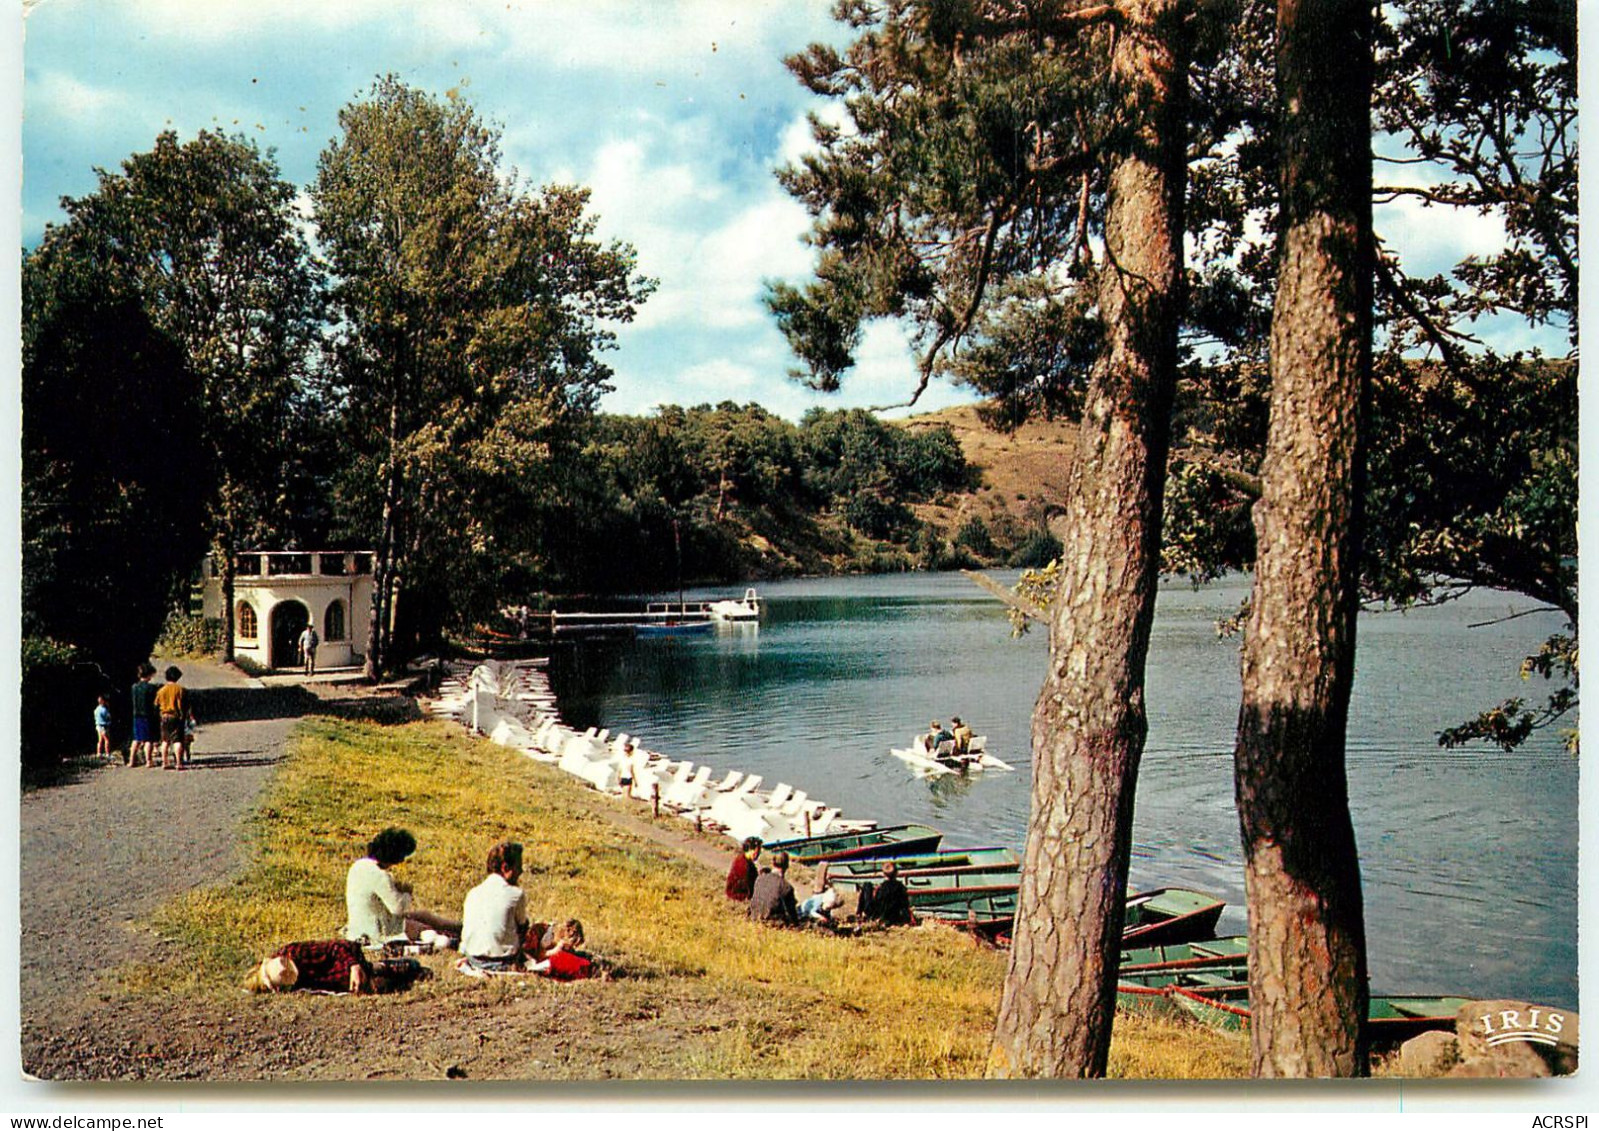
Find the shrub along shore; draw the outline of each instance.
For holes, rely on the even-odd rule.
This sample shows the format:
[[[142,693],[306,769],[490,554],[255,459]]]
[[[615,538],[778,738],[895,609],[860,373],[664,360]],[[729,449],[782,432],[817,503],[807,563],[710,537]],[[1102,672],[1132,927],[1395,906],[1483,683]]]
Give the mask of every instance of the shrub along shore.
[[[463,1024],[493,1032],[495,1010],[514,1011],[519,1001],[557,1006],[573,1037],[604,1030],[624,1074],[662,1078],[909,1079],[982,1077],[1006,956],[938,924],[845,938],[810,930],[785,931],[751,923],[722,895],[723,873],[707,864],[707,845],[725,863],[732,847],[673,818],[653,819],[575,783],[568,776],[439,722],[387,725],[318,717],[305,720],[249,824],[248,862],[236,880],[180,897],[157,913],[156,928],[182,945],[182,960],[129,974],[124,983],[136,994],[235,995],[247,967],[283,942],[335,936],[343,922],[344,873],[375,831],[392,823],[412,830],[420,848],[395,874],[414,885],[419,905],[456,915],[467,891],[481,878],[485,852],[499,838],[520,840],[526,847],[525,888],[533,919],[576,917],[584,923],[590,949],[616,967],[616,979],[564,985],[531,978],[484,984],[450,972],[451,954],[427,958],[438,976],[393,999],[348,999],[323,1005],[448,1017],[459,1010]],[[1119,1016],[1109,1073],[1114,1077],[1150,1079],[1239,1077],[1247,1071],[1247,1043],[1188,1022]],[[546,1062],[500,1062],[491,1075],[519,1079],[552,1075]],[[618,1075],[599,1053],[564,1066],[558,1076]]]

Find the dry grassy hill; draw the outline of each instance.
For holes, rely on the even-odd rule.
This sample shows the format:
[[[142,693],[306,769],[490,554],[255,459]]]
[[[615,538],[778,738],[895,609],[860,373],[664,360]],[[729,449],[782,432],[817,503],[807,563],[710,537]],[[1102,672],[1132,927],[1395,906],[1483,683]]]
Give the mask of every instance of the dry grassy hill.
[[[991,430],[978,419],[976,407],[968,404],[912,417],[901,423],[912,431],[947,425],[959,441],[967,460],[981,472],[981,485],[976,491],[915,508],[920,517],[952,532],[973,516],[981,517],[991,529],[1016,523],[1031,527],[1058,514],[1064,505],[1070,454],[1077,430],[1075,420],[1031,421],[1013,433]]]

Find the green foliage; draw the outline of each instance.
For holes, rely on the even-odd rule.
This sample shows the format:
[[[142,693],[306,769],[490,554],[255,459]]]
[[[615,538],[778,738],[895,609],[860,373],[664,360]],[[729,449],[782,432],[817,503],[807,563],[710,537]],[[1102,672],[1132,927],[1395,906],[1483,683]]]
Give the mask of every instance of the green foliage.
[[[234,666],[246,675],[255,678],[271,674],[271,669],[247,656],[241,655],[236,655],[233,661]]]
[[[1556,633],[1547,639],[1538,652],[1523,661],[1520,675],[1526,681],[1535,676],[1557,683],[1542,706],[1528,707],[1525,697],[1514,697],[1462,724],[1441,732],[1438,737],[1439,745],[1452,748],[1474,741],[1487,741],[1508,752],[1523,744],[1533,732],[1556,722],[1576,707],[1578,654],[1575,637]],[[1572,727],[1561,731],[1567,751],[1575,753],[1578,745],[1578,730]]]
[[[954,545],[967,550],[980,559],[992,558],[998,551],[986,523],[979,517],[974,515],[967,519],[958,530],[954,538]]]
[[[341,135],[323,152],[310,196],[334,281],[330,293],[337,324],[331,379],[351,460],[339,484],[339,504],[345,527],[374,546],[378,601],[390,602],[396,576],[404,576],[408,596],[400,604],[410,636],[434,636],[443,625],[487,610],[507,583],[540,568],[563,480],[559,464],[577,449],[573,426],[590,415],[612,372],[601,358],[615,343],[613,324],[629,321],[655,284],[637,273],[631,247],[597,242],[586,189],[553,185],[531,194],[500,172],[499,132],[459,98],[440,100],[389,76],[339,113]],[[388,663],[390,641],[380,638],[372,648],[374,664]]]
[[[543,582],[570,589],[608,591],[670,588],[676,584],[679,564],[687,580],[727,580],[846,569],[911,568],[914,563],[897,550],[884,559],[877,542],[915,543],[921,526],[908,506],[970,482],[972,473],[952,433],[944,428],[914,433],[863,412],[812,412],[798,428],[756,405],[663,406],[649,417],[601,415],[584,430],[585,443],[565,469],[555,525],[587,531],[584,539],[552,539]],[[520,582],[531,592],[538,580],[530,574]]]
[[[172,657],[204,657],[216,655],[221,649],[223,641],[223,622],[219,619],[173,611],[167,617],[156,645],[157,653]]]
[[[1104,188],[1095,147],[1110,125],[1114,86],[1105,63],[1107,30],[1073,26],[1042,35],[1035,15],[1016,5],[985,12],[967,5],[909,1],[887,5],[841,4],[834,14],[853,31],[847,50],[816,43],[786,61],[791,71],[811,92],[838,102],[848,119],[848,129],[812,117],[818,152],[778,172],[783,185],[814,217],[811,239],[821,250],[814,280],[802,287],[773,285],[768,303],[804,368],[794,375],[820,390],[838,388],[868,317],[903,318],[915,327],[924,381],[937,372],[997,395],[1002,413],[1068,410],[1076,401],[1097,341],[1092,301],[1079,287],[1092,261],[1093,209]]]
[[[1047,530],[1040,529],[1029,534],[1012,555],[1008,563],[1012,568],[1040,569],[1058,560],[1063,550],[1060,540]]]
[[[913,518],[908,508],[898,501],[866,490],[849,497],[843,504],[843,516],[850,527],[869,538],[881,540],[892,540],[910,525]]]
[[[209,465],[202,445],[199,386],[176,343],[152,323],[125,273],[58,240],[48,240],[25,261],[23,274],[22,629],[24,637],[52,640],[76,649],[81,660],[120,677],[148,655],[169,607],[184,589],[204,546],[203,513]]]

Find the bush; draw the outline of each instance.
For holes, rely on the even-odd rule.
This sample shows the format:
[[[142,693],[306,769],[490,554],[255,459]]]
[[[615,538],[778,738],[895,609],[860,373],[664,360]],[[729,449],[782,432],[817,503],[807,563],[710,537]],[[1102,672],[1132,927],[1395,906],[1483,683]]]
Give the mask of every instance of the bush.
[[[1062,543],[1047,531],[1039,530],[1028,536],[1013,554],[1008,564],[1013,568],[1041,568],[1060,557],[1063,551]]]
[[[880,540],[892,540],[912,519],[910,512],[902,503],[885,499],[871,492],[860,492],[850,498],[843,510],[844,519],[852,529],[867,537]]]
[[[981,517],[972,516],[961,526],[954,539],[954,545],[958,548],[964,548],[977,557],[984,559],[994,557],[997,551],[994,541],[987,526]]]
[[[204,657],[220,653],[223,645],[223,625],[220,619],[187,614],[175,611],[168,615],[155,649],[161,654],[174,657]]]

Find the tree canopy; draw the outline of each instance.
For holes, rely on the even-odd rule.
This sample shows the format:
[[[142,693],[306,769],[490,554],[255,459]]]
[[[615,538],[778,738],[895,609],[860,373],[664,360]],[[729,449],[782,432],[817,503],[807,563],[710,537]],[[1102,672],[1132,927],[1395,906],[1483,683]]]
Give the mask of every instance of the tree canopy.
[[[389,76],[339,113],[341,134],[323,153],[310,197],[331,274],[335,327],[330,378],[351,458],[340,492],[347,523],[373,541],[377,556],[370,669],[382,667],[397,581],[404,577],[413,632],[441,616],[424,595],[450,593],[456,607],[469,606],[526,547],[516,512],[536,503],[563,428],[591,413],[611,374],[601,355],[615,344],[611,324],[628,321],[654,284],[636,273],[632,248],[596,241],[585,189],[553,185],[531,194],[500,168],[499,133],[462,100],[434,98]]]

